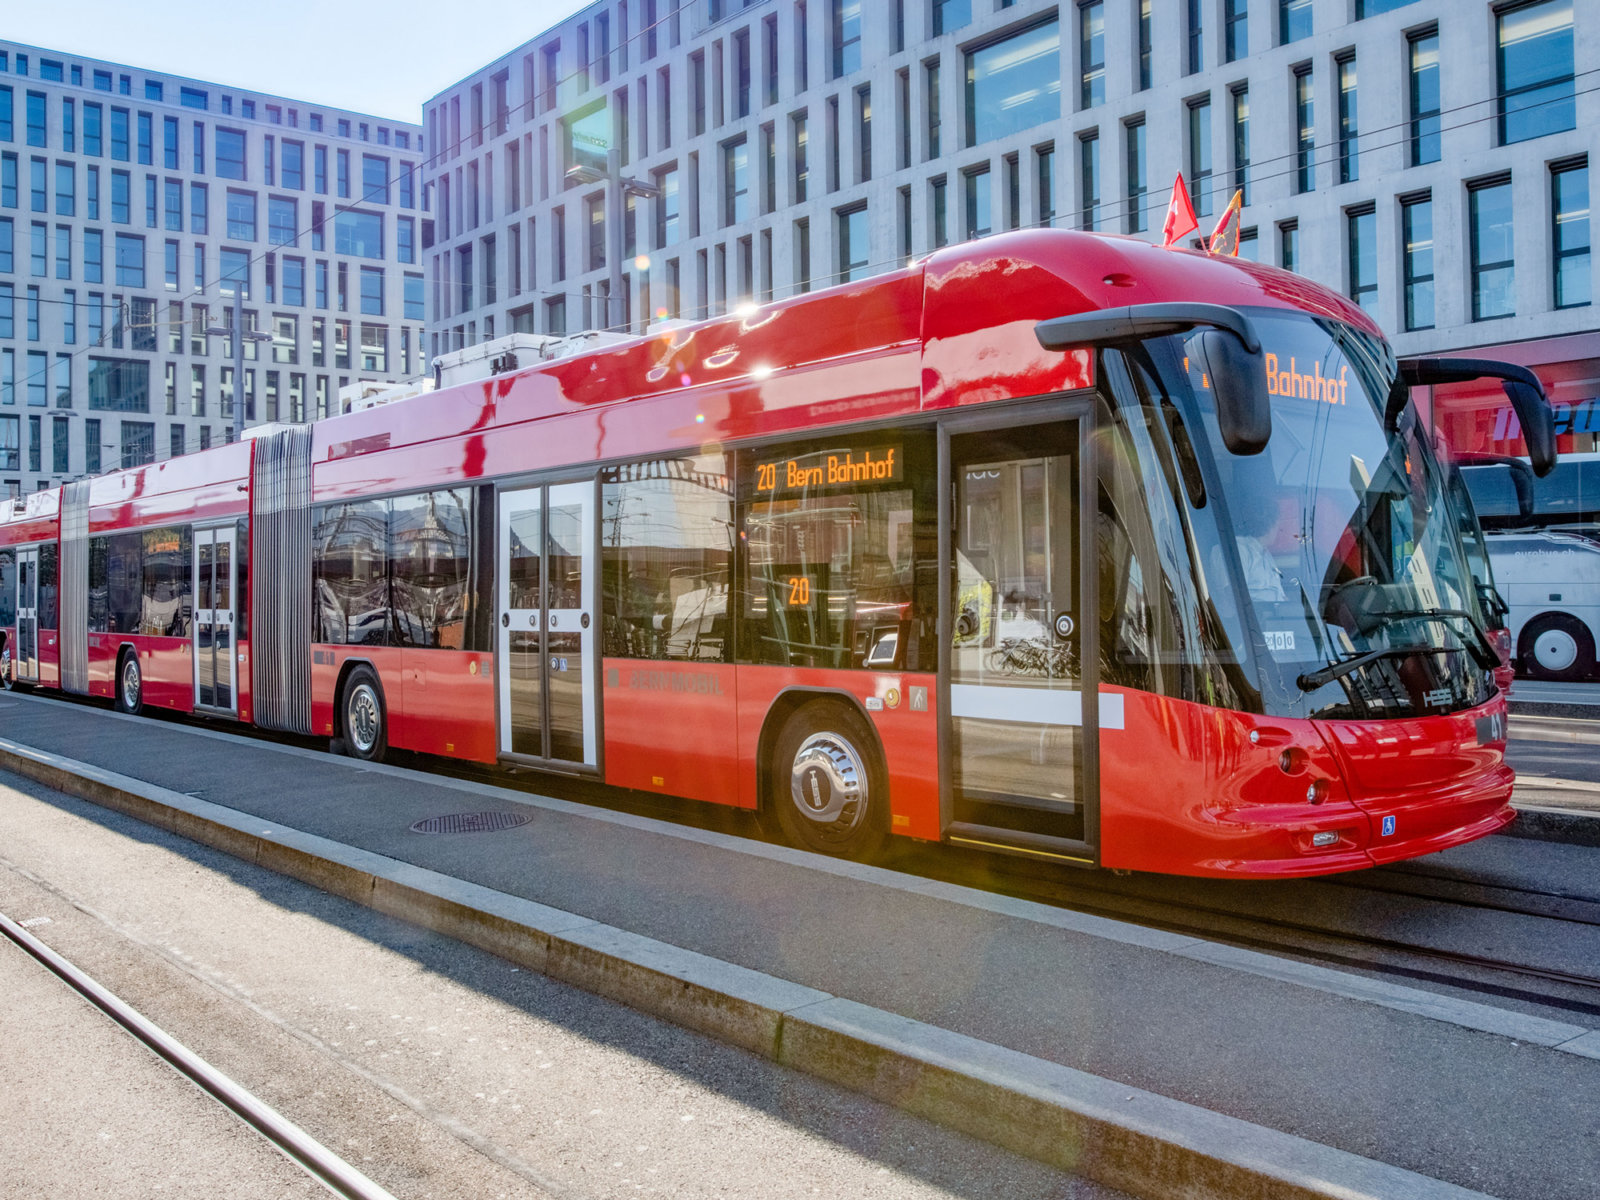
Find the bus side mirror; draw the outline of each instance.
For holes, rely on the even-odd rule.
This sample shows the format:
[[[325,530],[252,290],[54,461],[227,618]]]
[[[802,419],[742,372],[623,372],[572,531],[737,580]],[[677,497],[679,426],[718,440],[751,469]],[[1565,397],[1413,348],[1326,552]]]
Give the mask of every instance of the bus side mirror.
[[[1253,352],[1231,331],[1208,329],[1200,333],[1198,339],[1209,369],[1211,387],[1215,398],[1220,434],[1227,449],[1234,455],[1253,456],[1264,450],[1270,439],[1272,428],[1271,407],[1264,359],[1259,349]]]
[[[1096,345],[1126,345],[1206,326],[1198,341],[1208,363],[1211,386],[1216,399],[1220,430],[1227,449],[1238,456],[1260,454],[1271,436],[1271,419],[1264,356],[1252,323],[1242,311],[1225,306],[1199,302],[1161,302],[1077,313],[1041,322],[1034,328],[1041,347],[1053,351]]]
[[[1524,366],[1493,360],[1425,357],[1403,360],[1398,365],[1398,379],[1408,387],[1462,382],[1482,378],[1499,379],[1520,423],[1534,474],[1542,479],[1553,470],[1558,459],[1553,414],[1541,382],[1533,372]],[[1392,407],[1387,425],[1390,429],[1397,410]],[[1402,406],[1405,397],[1398,392]]]
[[[1520,423],[1534,474],[1541,478],[1550,474],[1557,462],[1557,448],[1553,414],[1543,392],[1518,379],[1504,379],[1503,386]]]

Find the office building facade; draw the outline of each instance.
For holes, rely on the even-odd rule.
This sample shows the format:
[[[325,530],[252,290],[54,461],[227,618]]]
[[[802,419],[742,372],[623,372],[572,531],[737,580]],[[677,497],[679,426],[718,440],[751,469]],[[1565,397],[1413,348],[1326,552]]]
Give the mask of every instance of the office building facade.
[[[29,492],[106,469],[161,460],[238,437],[242,423],[235,405],[232,311],[239,291],[246,331],[243,392],[246,423],[307,420],[337,410],[339,387],[361,379],[397,380],[424,373],[422,241],[426,235],[419,167],[425,152],[420,126],[0,40],[0,495]]]
[[[1592,450],[1600,425],[1589,384],[1600,372],[1588,215],[1589,146],[1600,123],[1600,99],[1581,83],[1600,67],[1600,4],[1593,0],[1084,0],[600,0],[464,79],[423,106],[437,239],[427,250],[430,351],[454,350],[511,331],[553,332],[706,315],[885,270],[950,242],[1032,224],[1158,237],[1174,174],[1184,172],[1206,232],[1237,190],[1243,194],[1241,254],[1293,269],[1350,295],[1376,316],[1401,354],[1494,349],[1544,373],[1565,423],[1564,450]],[[1516,439],[1496,390],[1463,386],[1433,397],[1441,430],[1469,449],[1508,448]],[[615,147],[625,181],[620,302],[609,310],[607,152]]]

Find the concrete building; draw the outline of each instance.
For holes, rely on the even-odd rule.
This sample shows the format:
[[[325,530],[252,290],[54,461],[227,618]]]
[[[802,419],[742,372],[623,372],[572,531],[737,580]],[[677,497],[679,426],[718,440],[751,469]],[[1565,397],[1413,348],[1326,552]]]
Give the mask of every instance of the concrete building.
[[[232,309],[242,284],[244,327],[264,336],[244,345],[247,422],[312,419],[336,407],[339,386],[358,379],[400,379],[424,373],[421,244],[428,236],[418,169],[425,150],[420,126],[0,40],[0,495],[31,491],[113,467],[155,461],[237,437],[231,336]]]
[[[608,170],[627,178],[620,284],[632,330],[654,315],[693,317],[869,274],[953,241],[1021,225],[1050,224],[1157,238],[1175,171],[1187,177],[1206,232],[1237,188],[1244,193],[1242,254],[1292,268],[1359,299],[1407,354],[1492,347],[1544,373],[1567,422],[1563,450],[1593,450],[1600,419],[1591,402],[1600,367],[1588,222],[1588,152],[1600,122],[1600,96],[1584,83],[1600,70],[1600,4],[1595,0],[1083,0],[600,0],[431,99],[423,109],[438,240],[427,249],[430,351],[456,349],[513,330],[549,332],[622,323],[621,308],[609,319]],[[1510,448],[1498,390],[1462,387],[1437,396],[1440,427],[1464,447]]]

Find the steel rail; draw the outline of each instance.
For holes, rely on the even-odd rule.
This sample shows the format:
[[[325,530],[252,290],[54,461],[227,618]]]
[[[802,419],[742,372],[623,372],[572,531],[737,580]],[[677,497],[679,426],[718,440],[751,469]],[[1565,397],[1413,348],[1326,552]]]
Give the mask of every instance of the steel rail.
[[[0,912],[0,931],[188,1079],[212,1096],[330,1191],[349,1200],[396,1200],[392,1194],[357,1170],[258,1098],[193,1053],[10,918]]]

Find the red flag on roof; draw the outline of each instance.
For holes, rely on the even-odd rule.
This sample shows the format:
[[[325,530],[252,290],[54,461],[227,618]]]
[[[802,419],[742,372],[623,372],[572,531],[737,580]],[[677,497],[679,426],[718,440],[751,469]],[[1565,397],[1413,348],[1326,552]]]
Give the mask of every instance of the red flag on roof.
[[[1220,218],[1209,240],[1208,249],[1210,253],[1233,256],[1237,256],[1239,247],[1240,223],[1240,215],[1242,196],[1241,191],[1236,191],[1229,204]]]
[[[1176,176],[1169,205],[1163,225],[1164,248],[1172,246],[1189,233],[1199,227],[1186,185],[1180,172]]]

